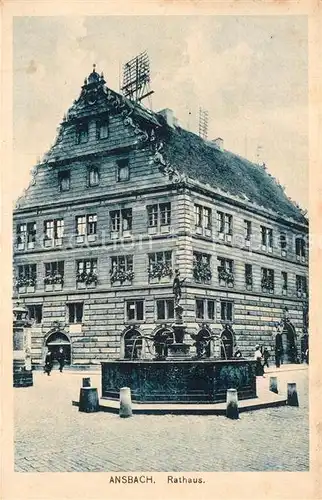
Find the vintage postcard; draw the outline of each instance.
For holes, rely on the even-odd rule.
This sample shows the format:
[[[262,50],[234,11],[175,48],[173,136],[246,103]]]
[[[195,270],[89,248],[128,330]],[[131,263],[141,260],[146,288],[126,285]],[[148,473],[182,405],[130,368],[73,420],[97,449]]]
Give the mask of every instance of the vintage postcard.
[[[319,2],[200,3],[74,3],[70,6],[51,3],[6,1],[2,6],[2,96],[3,280],[3,441],[1,497],[5,499],[57,499],[154,498],[321,499],[321,396],[319,311],[321,178],[318,161],[318,113],[320,109]]]

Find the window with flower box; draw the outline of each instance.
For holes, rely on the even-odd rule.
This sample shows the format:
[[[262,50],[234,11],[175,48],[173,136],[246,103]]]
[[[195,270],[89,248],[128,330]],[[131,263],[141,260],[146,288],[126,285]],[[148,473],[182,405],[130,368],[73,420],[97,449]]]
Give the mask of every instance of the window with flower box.
[[[36,237],[36,223],[34,222],[31,222],[27,223],[17,224],[17,248],[18,250],[22,250],[26,248],[27,246],[27,249],[32,249],[35,247]]]
[[[58,183],[60,191],[68,191],[70,188],[70,170],[64,170],[59,172],[58,173]]]
[[[117,239],[122,237],[124,238],[131,237],[132,233],[132,211],[131,207],[126,209],[116,210],[111,211],[110,214],[111,239]]]
[[[214,321],[215,319],[215,301],[211,299],[196,299],[196,319],[203,320]]]
[[[284,257],[286,257],[287,253],[287,238],[286,233],[280,233],[280,241],[281,255]]]
[[[156,300],[156,319],[159,320],[173,320],[175,316],[174,313],[174,299],[158,299],[160,300]]]
[[[218,260],[219,264],[217,270],[218,268],[218,281],[221,286],[225,286],[232,287],[234,286],[234,265],[233,260],[221,257],[218,257]]]
[[[45,291],[49,291],[60,290],[63,288],[64,278],[64,261],[56,261],[50,262],[44,264],[45,269],[45,273],[44,282]]]
[[[122,159],[117,161],[117,181],[120,182],[124,182],[129,180],[130,178],[130,171],[129,160],[127,159]]]
[[[193,252],[193,274],[194,280],[198,283],[210,283],[212,277],[211,266],[211,255],[198,252]]]
[[[82,289],[87,287],[91,288],[96,287],[98,281],[97,268],[97,259],[86,259],[82,260],[78,260],[76,263],[76,278],[77,288]]]
[[[44,246],[47,247],[57,246],[61,246],[63,242],[64,230],[64,219],[57,219],[53,220],[48,220],[44,222]]]
[[[302,237],[298,237],[295,239],[295,243],[296,257],[297,261],[305,262],[307,257],[306,244],[306,242],[304,238]]]
[[[245,246],[250,247],[251,240],[252,234],[252,222],[248,220],[244,220],[244,232]]]
[[[133,263],[133,255],[122,255],[118,256],[111,256],[111,267],[110,272],[111,280],[111,284],[121,285],[125,284],[127,285],[131,284],[134,278]]]
[[[233,321],[233,302],[231,301],[227,301],[221,300],[221,321],[229,321],[229,322]]]
[[[252,290],[253,288],[253,269],[251,264],[245,264],[245,285],[247,290]]]
[[[261,268],[261,287],[263,292],[268,293],[273,293],[274,291],[274,270],[272,269],[265,268]]]
[[[97,214],[90,214],[86,215],[76,216],[76,243],[83,243],[87,238],[87,241],[95,241],[97,236]]]
[[[296,275],[296,288],[297,296],[300,297],[307,297],[307,291],[308,293],[307,286],[307,280],[306,276],[298,275]]]
[[[99,184],[99,170],[97,167],[91,166],[92,167],[88,167],[87,172],[88,186],[91,187],[98,186]]]
[[[144,300],[132,300],[126,302],[126,317],[127,321],[143,321],[144,319]]]
[[[79,123],[76,128],[76,143],[79,144],[87,143],[88,141],[89,136],[88,131],[88,123]]]
[[[212,232],[211,225],[211,214],[212,212],[210,208],[201,206],[202,205],[195,204],[194,206],[195,224],[195,230],[197,234],[201,234],[207,236],[211,236]]]
[[[97,140],[105,139],[108,138],[109,132],[109,125],[107,117],[96,121],[96,136]]]
[[[18,275],[16,283],[17,288],[19,293],[27,293],[34,292],[36,287],[37,275],[37,269],[36,264],[27,264],[18,266]]]
[[[281,287],[282,293],[283,295],[287,295],[288,289],[288,276],[287,272],[283,271],[281,273]]]
[[[261,230],[261,241],[262,249],[263,251],[267,251],[272,254],[273,248],[273,230],[270,228],[264,226],[260,226]]]
[[[82,323],[83,319],[83,303],[81,302],[77,302],[73,303],[70,303],[67,305],[68,309],[68,318],[69,324]]]
[[[148,266],[148,277],[150,283],[169,282],[173,275],[172,251],[163,251],[159,252],[151,253],[148,256],[149,263]]]
[[[170,231],[171,221],[171,203],[169,202],[167,203],[163,203],[151,205],[147,206],[148,233],[151,234],[161,233],[165,233]]]
[[[28,305],[26,306],[28,310],[28,319],[36,324],[41,324],[42,322],[42,305],[40,304],[36,305],[32,304],[33,305]]]
[[[217,226],[218,238],[229,243],[231,243],[232,239],[232,223],[233,219],[231,214],[229,214],[219,211],[217,211]]]

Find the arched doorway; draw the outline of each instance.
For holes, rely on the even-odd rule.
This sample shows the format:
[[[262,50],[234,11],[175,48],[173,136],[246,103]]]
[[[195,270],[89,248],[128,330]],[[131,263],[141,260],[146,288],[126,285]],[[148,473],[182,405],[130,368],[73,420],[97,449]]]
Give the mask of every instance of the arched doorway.
[[[226,327],[221,334],[221,359],[231,359],[233,356],[233,347],[234,343],[233,336],[233,331],[228,327]]]
[[[71,364],[71,344],[69,339],[66,334],[60,331],[56,331],[49,335],[45,343],[46,347],[51,350],[54,359],[57,359],[58,354],[61,347],[64,354],[65,364]]]
[[[284,353],[283,358],[283,362],[287,364],[288,363],[296,363],[297,361],[296,333],[295,329],[293,325],[290,321],[285,321],[283,326],[282,335],[283,351]]]
[[[211,333],[209,329],[204,326],[198,331],[197,335],[192,334],[191,337],[195,340],[196,354],[198,358],[201,357],[210,357],[211,355],[211,346],[210,342],[211,338]]]
[[[131,329],[126,331],[123,337],[124,347],[124,359],[137,359],[141,358],[142,350],[142,346],[143,344],[141,334],[137,329]]]
[[[167,357],[168,353],[168,345],[174,343],[175,339],[175,335],[173,330],[166,326],[162,326],[154,332],[153,339],[153,343],[156,359],[163,359]]]

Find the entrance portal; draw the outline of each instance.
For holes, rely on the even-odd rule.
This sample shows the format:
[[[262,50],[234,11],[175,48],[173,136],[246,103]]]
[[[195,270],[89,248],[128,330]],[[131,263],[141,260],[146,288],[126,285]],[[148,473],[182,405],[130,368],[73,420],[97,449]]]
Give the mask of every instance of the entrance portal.
[[[290,321],[285,321],[282,333],[282,337],[283,349],[284,353],[283,360],[284,363],[296,363],[297,361],[296,333],[293,325]]]
[[[125,333],[124,338],[124,359],[137,359],[141,357],[142,349],[142,340],[141,335],[139,331],[135,329],[130,329]]]
[[[65,364],[71,364],[71,349],[70,342],[68,338],[64,333],[60,332],[53,332],[48,338],[45,345],[51,350],[54,359],[57,360],[59,349],[62,348],[64,354]]]

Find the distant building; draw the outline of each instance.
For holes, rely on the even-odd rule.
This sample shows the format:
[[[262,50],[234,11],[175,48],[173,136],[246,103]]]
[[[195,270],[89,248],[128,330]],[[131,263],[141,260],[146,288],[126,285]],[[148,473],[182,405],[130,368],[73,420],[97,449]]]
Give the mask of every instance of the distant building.
[[[300,355],[300,340],[306,327],[308,283],[308,221],[291,201],[267,170],[225,150],[223,140],[207,141],[179,127],[172,111],[167,109],[158,114],[131,102],[107,87],[103,77],[94,70],[82,86],[81,94],[68,111],[61,124],[56,142],[33,171],[33,180],[14,210],[14,300],[26,305],[32,320],[32,356],[34,365],[41,364],[46,346],[55,351],[63,345],[68,362],[75,365],[95,364],[105,359],[143,355],[143,343],[137,342],[134,349],[133,338],[142,334],[150,335],[162,328],[170,328],[174,320],[174,302],[172,288],[174,270],[179,269],[181,278],[186,278],[181,302],[188,333],[197,333],[202,327],[222,336],[229,357],[237,345],[245,356],[252,355],[256,344],[268,346],[273,351],[277,322],[282,324],[286,360],[293,360]],[[152,355],[151,346],[146,345],[146,355]]]

